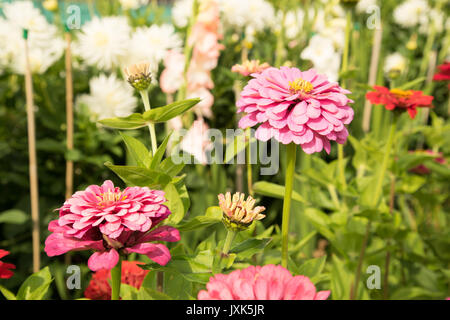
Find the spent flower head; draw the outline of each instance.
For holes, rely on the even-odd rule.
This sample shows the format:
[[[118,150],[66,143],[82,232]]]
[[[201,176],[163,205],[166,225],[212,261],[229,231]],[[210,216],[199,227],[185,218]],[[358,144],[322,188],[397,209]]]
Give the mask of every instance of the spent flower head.
[[[150,62],[142,62],[140,63],[134,64],[124,68],[124,72],[127,78],[127,80],[136,90],[140,91],[148,89],[151,83],[152,77],[150,69]]]
[[[232,196],[228,191],[225,195],[221,194],[218,195],[219,205],[223,212],[223,222],[227,228],[236,231],[244,230],[248,228],[254,220],[260,220],[266,216],[260,213],[265,210],[265,207],[261,206],[254,207],[256,202],[257,201],[250,196],[249,195],[245,201],[245,194],[237,192]]]

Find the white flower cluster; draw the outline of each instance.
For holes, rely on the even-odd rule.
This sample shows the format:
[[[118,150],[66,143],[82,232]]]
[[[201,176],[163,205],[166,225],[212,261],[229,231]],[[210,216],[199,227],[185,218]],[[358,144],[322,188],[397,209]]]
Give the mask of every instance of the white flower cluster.
[[[406,0],[396,7],[393,13],[393,17],[395,22],[401,26],[405,28],[409,28],[418,27],[419,32],[423,34],[429,32],[431,23],[433,23],[435,27],[437,32],[442,32],[444,27],[444,21],[445,17],[443,12],[439,12],[434,9],[430,8],[426,0]]]
[[[118,68],[143,61],[148,61],[152,64],[153,71],[156,71],[159,64],[165,56],[168,50],[181,48],[182,41],[172,25],[166,24],[139,28],[133,32],[125,17],[121,17],[111,16],[112,17],[95,18],[83,26],[79,35],[74,51],[78,56],[82,58],[87,65],[96,67],[101,70],[109,71]]]
[[[245,30],[248,36],[252,36],[256,33],[261,31],[267,27],[272,27],[275,21],[275,12],[273,7],[267,0],[216,0],[219,5],[221,15],[221,19],[226,27],[239,30]],[[174,3],[172,11],[172,19],[174,24],[178,27],[183,28],[187,26],[192,12],[193,4],[193,0],[179,0]],[[199,4],[203,1],[212,1],[210,0],[199,0]]]
[[[25,48],[25,42],[23,38],[23,28],[28,30],[29,57],[31,70],[34,73],[42,74],[62,56],[65,46],[63,39],[59,36],[57,28],[53,25],[49,24],[45,18],[38,9],[34,7],[31,1],[18,1],[10,3],[3,4],[3,13],[6,19],[0,18],[0,72],[9,66],[13,72],[20,74],[24,74],[26,65]]]
[[[391,54],[387,56],[384,63],[384,67],[383,69],[386,75],[390,77],[395,74],[399,75],[403,73],[405,71],[407,62],[405,57],[399,53],[397,52]]]
[[[99,120],[114,117],[124,117],[129,115],[133,112],[137,105],[137,100],[134,96],[132,87],[127,82],[122,79],[117,78],[115,74],[112,74],[108,76],[102,74],[97,77],[92,78],[89,83],[90,90],[90,94],[85,94],[78,97],[76,104],[79,109],[79,105],[85,105],[89,110],[95,120]]]
[[[340,5],[333,3],[328,3],[324,9],[321,9],[316,12],[310,11],[309,16],[314,18],[313,31],[317,33],[311,38],[308,45],[301,53],[300,57],[305,60],[309,60],[313,63],[313,67],[320,73],[327,75],[329,81],[337,81],[341,62],[341,58],[345,37],[345,31],[346,21],[344,17],[345,13]]]
[[[121,5],[122,9],[127,10],[133,9],[137,9],[144,5],[148,3],[148,0],[119,0],[119,1]]]

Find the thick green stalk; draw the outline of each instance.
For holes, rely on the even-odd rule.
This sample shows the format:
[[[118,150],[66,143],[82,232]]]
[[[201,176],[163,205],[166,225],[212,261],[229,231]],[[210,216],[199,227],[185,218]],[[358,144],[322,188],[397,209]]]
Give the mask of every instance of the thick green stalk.
[[[375,189],[372,200],[372,206],[374,207],[377,205],[382,194],[382,188],[385,175],[387,168],[395,134],[397,122],[397,115],[394,114],[393,120],[391,125],[387,142],[385,147],[385,151],[381,166],[378,175],[376,184]],[[369,221],[367,225],[365,234],[363,242],[359,256],[358,263],[355,275],[355,280],[351,289],[350,298],[352,301],[357,296],[357,292],[363,263],[366,250],[370,233],[371,221]]]
[[[227,255],[231,247],[231,245],[235,237],[237,232],[229,229],[227,231],[227,235],[225,241],[222,252],[223,255]]]
[[[384,179],[388,164],[394,138],[396,129],[397,121],[397,115],[394,114],[389,133],[388,139],[386,144],[385,151],[382,162],[375,188],[374,194],[372,200],[372,206],[374,207],[378,204],[380,197],[382,193],[382,188]]]
[[[117,264],[111,271],[111,286],[112,290],[111,295],[111,300],[119,300],[120,296],[121,276],[122,262],[122,258],[123,257],[119,256],[119,260]]]
[[[253,196],[254,192],[253,191],[253,183],[252,172],[251,153],[251,146],[250,141],[251,137],[250,132],[250,128],[246,129],[246,135],[249,140],[248,139],[249,142],[246,148],[247,158],[247,180],[248,192],[250,196]]]
[[[193,27],[196,21],[198,13],[199,7],[198,0],[194,0],[192,6],[192,14],[190,17],[189,23],[187,28],[185,45],[184,50],[185,63],[183,73],[183,78],[184,80],[182,85],[178,92],[177,96],[178,100],[186,99],[188,82],[188,72],[193,52],[193,45],[189,43]]]
[[[152,152],[153,156],[156,152],[157,148],[157,143],[156,136],[155,127],[153,123],[150,123],[148,126],[149,128],[151,140],[152,148]],[[139,91],[143,101],[145,110],[148,111],[151,109],[148,93],[148,91],[146,90],[142,90],[140,91]]]
[[[347,71],[348,67],[349,54],[350,40],[351,29],[352,23],[352,17],[351,12],[349,9],[347,12],[346,20],[345,37],[345,41],[342,61],[341,70],[341,74]],[[339,180],[342,187],[346,189],[345,171],[344,160],[344,156],[343,145],[338,144],[338,164]],[[343,83],[342,86],[346,86]]]
[[[289,227],[290,213],[293,185],[295,171],[296,157],[296,144],[292,143],[287,146],[287,164],[285,182],[285,190],[283,207],[282,216],[282,258],[281,263],[283,267],[287,268],[288,258],[288,239]]]

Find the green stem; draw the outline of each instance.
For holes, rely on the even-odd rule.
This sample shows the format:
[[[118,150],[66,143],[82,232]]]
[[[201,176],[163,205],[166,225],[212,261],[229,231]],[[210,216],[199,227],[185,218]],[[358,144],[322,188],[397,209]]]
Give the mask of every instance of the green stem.
[[[348,10],[346,17],[345,40],[343,55],[341,69],[341,73],[347,72],[348,67],[349,53],[350,41],[350,37],[352,22],[352,15],[350,10]],[[338,144],[338,163],[339,179],[340,183],[344,190],[345,190],[347,186],[346,184],[345,175],[344,156],[343,145]],[[346,86],[343,83],[342,86]]]
[[[387,168],[395,134],[397,122],[397,115],[394,114],[393,121],[392,121],[388,138],[385,149],[385,151],[377,181],[373,198],[372,206],[375,207],[378,203],[380,197],[382,193],[382,189],[384,178]],[[368,242],[370,234],[371,222],[370,220],[367,225],[365,234],[363,242],[359,256],[358,263],[355,275],[355,281],[353,284],[352,289],[350,295],[350,299],[353,300],[357,295],[358,286],[361,274],[361,271]]]
[[[232,230],[227,229],[227,235],[225,241],[222,252],[223,255],[227,255],[231,247],[231,245],[235,237],[237,232]]]
[[[374,207],[378,204],[380,197],[382,193],[382,189],[384,178],[387,168],[392,147],[396,129],[397,121],[397,115],[394,114],[393,121],[392,121],[387,142],[386,145],[384,155],[375,188],[372,205]]]
[[[198,0],[194,0],[192,6],[192,14],[190,17],[189,23],[187,28],[185,45],[184,50],[185,63],[183,73],[183,77],[184,81],[178,92],[177,98],[180,100],[185,99],[187,94],[188,78],[187,76],[193,52],[193,46],[189,43],[193,27],[196,21],[199,9]]]
[[[287,268],[288,258],[288,241],[289,225],[291,202],[295,170],[296,158],[296,144],[292,143],[287,146],[287,164],[285,182],[285,190],[283,206],[282,217],[282,258],[281,263],[283,267]]]
[[[371,226],[371,221],[369,221],[367,225],[362,245],[358,261],[358,263],[355,275],[355,280],[352,287],[351,286],[350,295],[350,300],[354,300],[357,296],[358,286],[360,279],[363,262],[368,242]]]
[[[152,152],[153,156],[156,152],[157,150],[157,143],[156,136],[155,127],[153,123],[150,123],[148,126],[149,128],[151,140],[152,148]],[[141,90],[140,93],[141,97],[143,101],[145,110],[148,111],[151,109],[150,102],[147,90]]]
[[[275,67],[280,67],[282,63],[282,61],[284,57],[284,46],[285,34],[284,36],[285,30],[285,23],[286,11],[287,10],[283,9],[282,16],[281,29],[277,39],[276,50],[275,55],[276,53],[275,60]]]
[[[250,139],[251,137],[250,132],[250,128],[249,128],[247,129],[246,130],[246,135],[249,140],[248,139],[248,144],[246,148],[247,156],[247,180],[248,192],[250,196],[253,196],[254,192],[253,191],[252,167],[251,160],[251,148]]]
[[[122,262],[122,258],[123,257],[119,256],[119,260],[117,264],[111,271],[111,285],[112,289],[111,296],[111,300],[119,300],[120,296],[121,276]]]

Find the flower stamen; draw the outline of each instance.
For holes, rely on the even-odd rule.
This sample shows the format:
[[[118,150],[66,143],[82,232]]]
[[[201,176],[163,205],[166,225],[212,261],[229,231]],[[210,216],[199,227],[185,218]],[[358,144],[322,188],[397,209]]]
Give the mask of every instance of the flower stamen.
[[[289,89],[294,93],[307,93],[311,92],[314,88],[314,87],[311,82],[308,81],[301,78],[297,78],[297,79],[293,81],[289,81]]]

